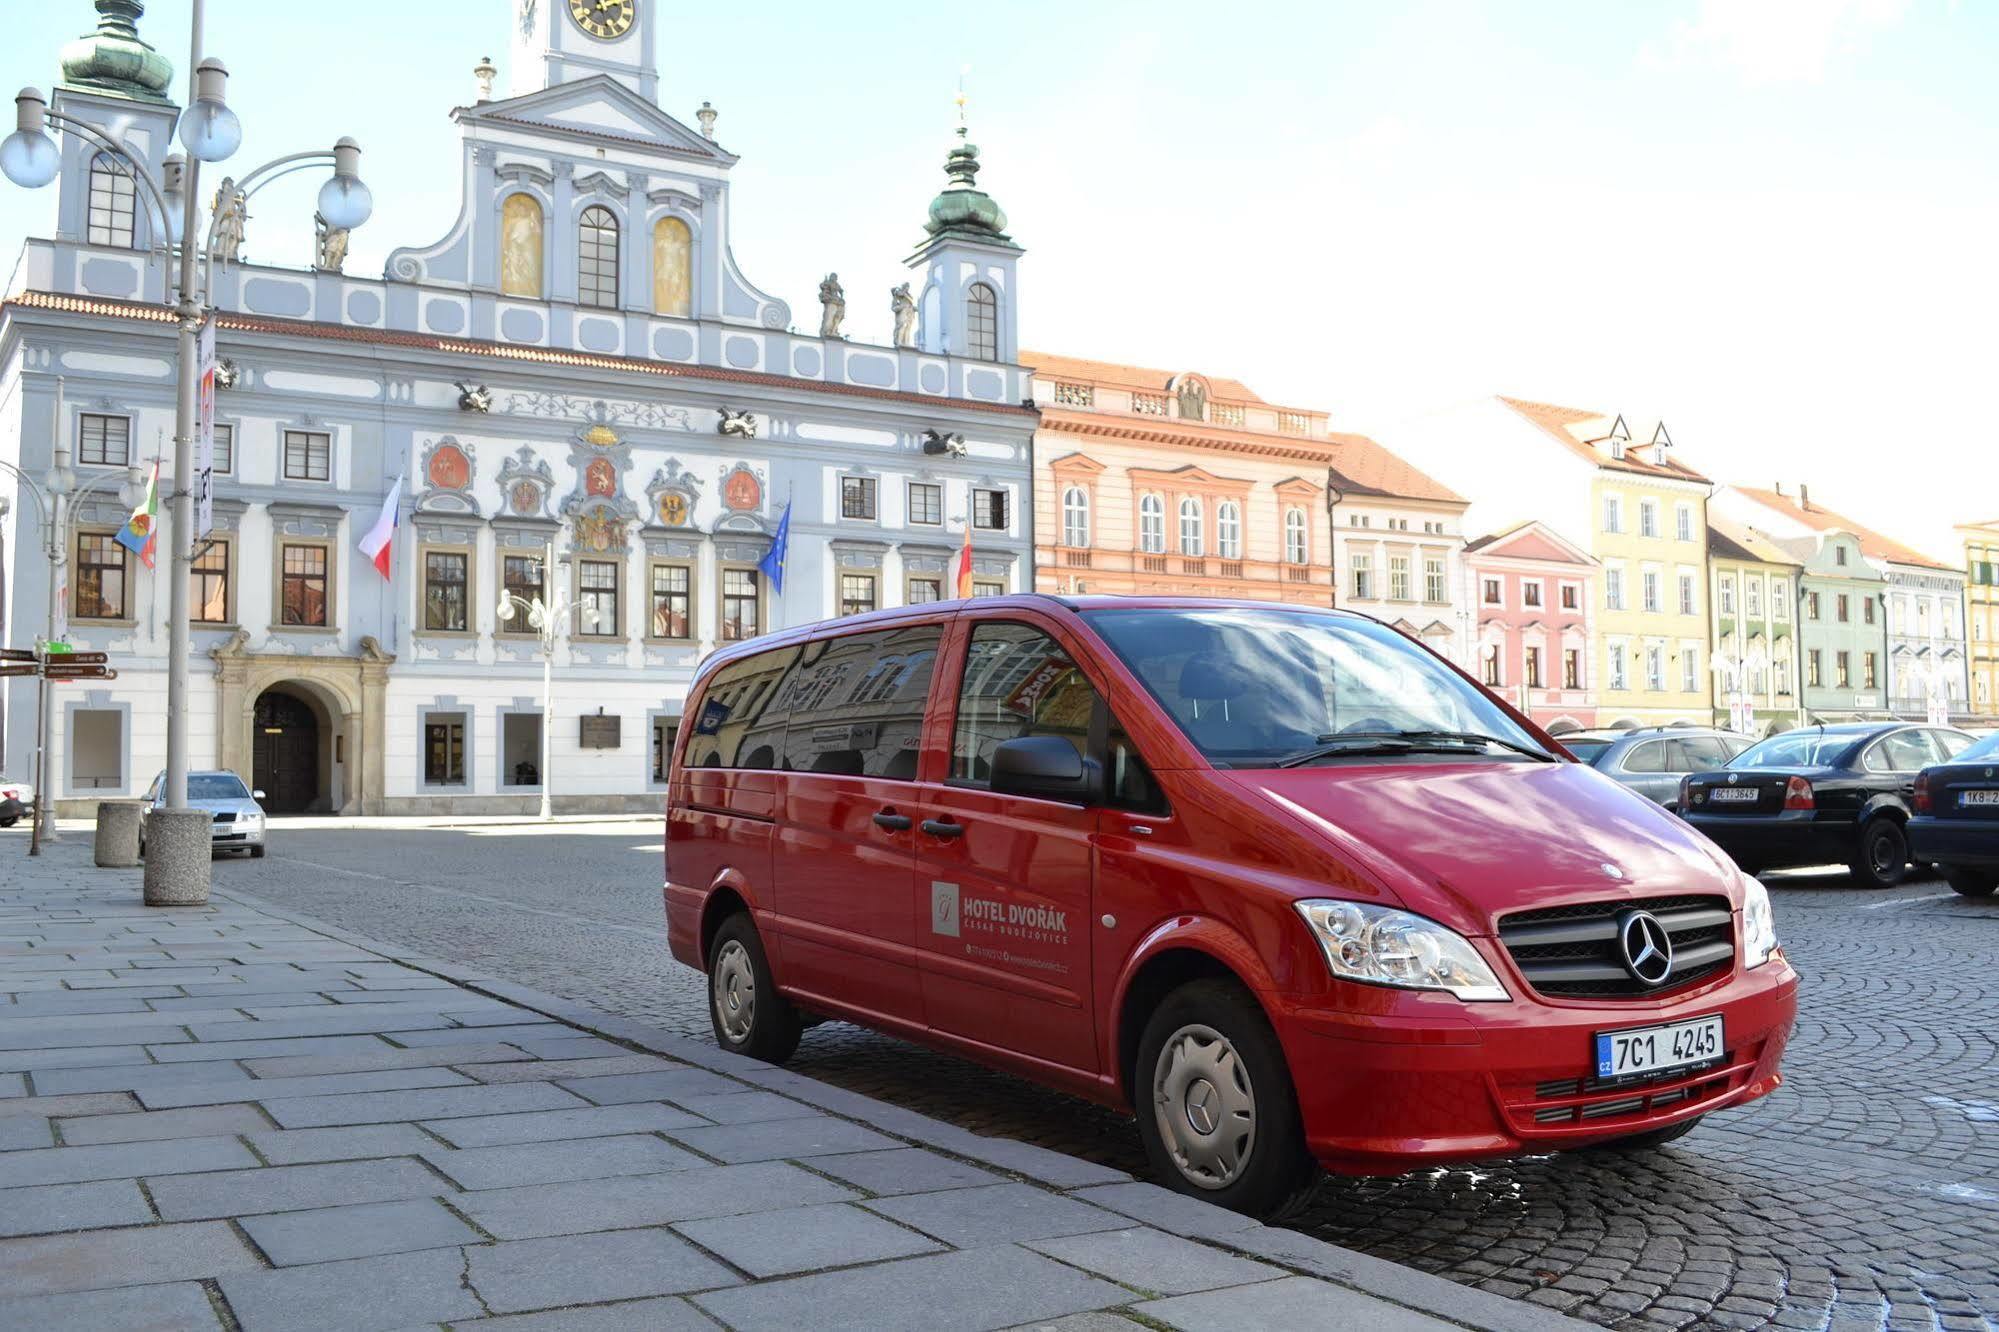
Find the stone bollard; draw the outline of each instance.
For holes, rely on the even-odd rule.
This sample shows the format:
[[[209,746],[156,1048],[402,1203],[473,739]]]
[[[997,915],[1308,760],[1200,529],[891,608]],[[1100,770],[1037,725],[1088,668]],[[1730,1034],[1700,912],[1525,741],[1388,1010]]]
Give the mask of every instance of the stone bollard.
[[[211,868],[213,815],[205,810],[156,810],[147,818],[144,881],[144,904],[148,906],[180,906],[205,905],[209,897]]]
[[[104,801],[97,804],[94,854],[97,867],[128,868],[139,865],[139,832],[141,803],[133,801]]]

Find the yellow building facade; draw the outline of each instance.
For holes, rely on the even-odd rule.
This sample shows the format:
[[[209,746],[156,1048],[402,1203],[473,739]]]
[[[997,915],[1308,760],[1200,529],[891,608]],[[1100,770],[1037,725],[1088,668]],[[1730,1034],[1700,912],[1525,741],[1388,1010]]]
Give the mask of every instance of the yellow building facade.
[[[1971,711],[1982,717],[1999,717],[1999,518],[1989,521],[1962,525],[1957,529],[1964,542],[1967,577],[1966,588]]]
[[[1642,724],[1712,721],[1708,655],[1707,482],[1619,470],[1600,470],[1591,487],[1595,531],[1592,550],[1603,566],[1599,581],[1599,718],[1611,724],[1627,719]]]

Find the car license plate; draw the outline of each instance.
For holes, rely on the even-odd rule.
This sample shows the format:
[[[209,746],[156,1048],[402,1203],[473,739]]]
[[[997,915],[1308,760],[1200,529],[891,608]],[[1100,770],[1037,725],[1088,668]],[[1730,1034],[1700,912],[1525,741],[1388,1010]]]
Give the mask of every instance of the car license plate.
[[[1710,792],[1710,799],[1715,803],[1749,803],[1757,800],[1759,792],[1756,788],[1728,787],[1717,787]]]
[[[1723,1050],[1723,1020],[1719,1014],[1684,1022],[1595,1034],[1598,1079],[1620,1079],[1710,1063],[1719,1059]]]
[[[1982,806],[1999,806],[1999,790],[1974,790],[1961,792],[1961,805],[1965,807]]]

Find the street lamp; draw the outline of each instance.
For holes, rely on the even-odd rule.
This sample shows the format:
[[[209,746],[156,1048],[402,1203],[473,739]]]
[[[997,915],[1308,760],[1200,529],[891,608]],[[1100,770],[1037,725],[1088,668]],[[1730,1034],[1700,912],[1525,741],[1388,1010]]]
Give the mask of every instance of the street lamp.
[[[502,623],[510,623],[518,613],[524,612],[528,626],[538,635],[544,666],[539,778],[541,791],[538,817],[545,821],[552,820],[552,778],[551,769],[553,713],[552,664],[560,626],[575,603],[565,586],[555,590],[554,595],[546,600],[541,596],[523,598],[513,592],[503,592],[495,612]],[[543,593],[549,593],[548,579],[556,566],[551,542],[546,548],[541,566]],[[586,604],[579,609],[583,624],[594,625],[598,618],[596,607]],[[557,578],[566,585],[567,560]]]
[[[187,824],[186,835],[152,838],[146,878],[180,891],[199,890],[199,895],[169,900],[205,900],[210,840],[193,832],[194,814],[187,805],[189,667],[190,663],[189,586],[193,561],[193,453],[197,408],[197,337],[202,323],[204,300],[213,296],[197,282],[205,250],[212,256],[216,233],[212,228],[201,248],[194,243],[200,233],[199,174],[201,163],[227,160],[241,144],[242,125],[226,102],[227,69],[216,59],[203,59],[205,0],[193,0],[190,39],[193,93],[179,128],[189,160],[167,157],[157,179],[145,156],[132,151],[116,136],[75,117],[49,109],[41,92],[29,87],[16,96],[17,130],[0,145],[0,174],[26,189],[43,187],[56,177],[59,156],[48,135],[48,121],[110,155],[128,174],[158,216],[170,265],[178,248],[179,267],[173,308],[178,322],[177,404],[171,514],[173,545],[170,587],[166,778],[162,795],[167,822]],[[333,164],[334,177],[321,192],[320,203],[354,226],[366,220],[373,202],[356,174],[359,148],[350,138],[330,149],[290,155],[255,169],[245,180],[277,176],[308,162]]]

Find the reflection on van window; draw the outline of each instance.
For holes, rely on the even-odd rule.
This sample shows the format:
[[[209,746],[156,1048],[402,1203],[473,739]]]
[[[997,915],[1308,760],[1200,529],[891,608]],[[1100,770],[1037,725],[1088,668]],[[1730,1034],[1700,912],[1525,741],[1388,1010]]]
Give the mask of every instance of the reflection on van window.
[[[884,632],[847,635],[812,643],[786,684],[781,706],[786,714],[782,767],[791,771],[915,780],[928,693],[942,634],[940,626],[926,625]]]
[[[1491,737],[1505,747],[1544,751],[1485,694],[1391,628],[1363,619],[1304,611],[1216,607],[1097,610],[1084,616],[1210,761],[1233,767],[1260,767],[1307,753],[1339,736],[1445,732]]]
[[[990,780],[990,755],[998,743],[1023,736],[1058,735],[1070,741],[1081,754],[1088,754],[1088,732],[1097,694],[1068,654],[1048,635],[1025,625],[989,621],[976,626],[969,643],[953,737],[952,779],[983,784]]]
[[[796,647],[759,653],[722,666],[709,681],[695,716],[683,760],[685,768],[775,768],[784,738],[784,715],[775,708],[784,678],[800,657]]]

